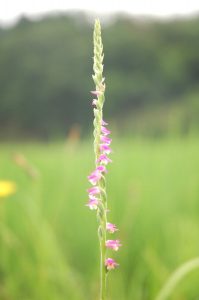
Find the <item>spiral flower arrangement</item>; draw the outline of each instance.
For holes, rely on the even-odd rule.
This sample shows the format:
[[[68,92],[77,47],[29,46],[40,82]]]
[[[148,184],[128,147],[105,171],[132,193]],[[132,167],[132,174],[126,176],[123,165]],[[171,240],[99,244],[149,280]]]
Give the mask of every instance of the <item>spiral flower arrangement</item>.
[[[113,151],[110,147],[112,140],[109,136],[111,132],[107,127],[108,123],[103,120],[103,107],[105,99],[105,79],[103,76],[103,61],[104,57],[102,40],[101,35],[101,26],[99,20],[95,21],[93,38],[94,40],[94,62],[93,67],[94,73],[93,78],[95,85],[95,90],[90,93],[95,97],[92,101],[94,116],[94,141],[95,163],[95,170],[87,177],[92,186],[88,189],[88,202],[86,205],[92,210],[96,210],[99,223],[98,233],[100,244],[101,261],[100,266],[100,300],[105,300],[106,296],[106,276],[109,271],[118,267],[118,263],[112,258],[105,257],[107,248],[116,251],[120,248],[121,244],[119,240],[115,239],[107,239],[107,234],[113,234],[118,230],[115,224],[109,223],[107,220],[107,213],[109,210],[107,204],[106,179],[105,178],[107,171],[107,165],[112,162],[108,155]]]

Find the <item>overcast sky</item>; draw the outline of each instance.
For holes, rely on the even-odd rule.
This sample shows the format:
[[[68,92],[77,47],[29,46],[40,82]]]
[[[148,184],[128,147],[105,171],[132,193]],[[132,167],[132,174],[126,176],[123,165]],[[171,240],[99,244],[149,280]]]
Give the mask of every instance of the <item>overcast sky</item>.
[[[187,15],[193,13],[199,13],[199,0],[87,0],[83,1],[79,0],[14,0],[0,0],[0,23],[7,24],[12,23],[18,19],[21,15],[34,16],[40,15],[49,12],[62,12],[66,11],[70,9],[78,9],[87,10],[91,12],[93,11],[96,13],[109,13],[113,12],[120,11],[131,13],[135,15],[144,15],[162,17],[167,17],[175,15]]]

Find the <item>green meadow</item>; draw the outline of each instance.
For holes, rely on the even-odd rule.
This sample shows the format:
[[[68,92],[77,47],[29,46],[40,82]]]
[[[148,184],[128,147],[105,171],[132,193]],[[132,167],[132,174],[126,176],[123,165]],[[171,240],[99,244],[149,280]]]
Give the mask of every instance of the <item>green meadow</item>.
[[[86,177],[94,168],[94,159],[92,141],[74,143],[66,142],[52,143],[0,144],[0,180],[13,180],[17,185],[16,194],[0,200],[0,300],[98,300],[99,280],[99,247],[98,243],[96,214],[85,206],[87,199],[86,189],[90,186]],[[113,162],[109,167],[107,178],[108,201],[110,205],[109,220],[119,227],[118,237],[123,244],[121,251],[107,254],[116,259],[120,265],[118,269],[111,271],[108,277],[108,300],[154,300],[159,291],[174,270],[183,263],[199,255],[199,142],[198,138],[150,140],[151,139],[115,139],[112,146],[114,150],[112,156]],[[199,271],[195,270],[186,276],[176,287],[169,300],[196,300],[199,296],[198,278]],[[34,170],[37,176],[31,177],[24,168],[17,165],[13,158],[22,153]]]

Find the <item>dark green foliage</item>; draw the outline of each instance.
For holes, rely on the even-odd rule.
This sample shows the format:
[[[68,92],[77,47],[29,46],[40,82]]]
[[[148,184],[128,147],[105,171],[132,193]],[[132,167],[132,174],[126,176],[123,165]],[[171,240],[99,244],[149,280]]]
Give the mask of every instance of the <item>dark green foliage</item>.
[[[92,98],[89,93],[93,86],[91,77],[92,69],[92,24],[88,23],[82,14],[48,17],[39,21],[31,21],[23,17],[15,27],[0,29],[0,116],[1,136],[16,135],[46,138],[59,135],[64,136],[72,126],[77,123],[85,130],[88,126],[91,112],[90,105]],[[105,70],[107,86],[107,94],[106,115],[116,119],[119,123],[121,115],[127,117],[134,130],[140,131],[141,125],[137,127],[131,120],[133,115],[145,115],[146,111],[151,115],[152,120],[155,116],[153,111],[166,106],[175,113],[176,105],[180,111],[184,109],[185,117],[178,120],[181,127],[198,127],[197,115],[189,106],[189,96],[198,97],[199,92],[197,87],[199,78],[199,69],[198,65],[199,57],[199,18],[166,22],[136,21],[126,17],[118,16],[113,23],[104,24],[103,36],[105,51]],[[187,108],[194,113],[186,115]],[[156,128],[161,127],[157,119]],[[199,109],[197,104],[195,106],[198,113]],[[138,122],[142,123],[140,117]]]

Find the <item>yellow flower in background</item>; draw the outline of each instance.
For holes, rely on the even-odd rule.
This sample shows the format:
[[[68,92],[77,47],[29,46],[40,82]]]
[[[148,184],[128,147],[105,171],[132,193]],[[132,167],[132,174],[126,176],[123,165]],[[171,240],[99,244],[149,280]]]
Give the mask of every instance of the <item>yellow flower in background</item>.
[[[14,182],[10,181],[1,181],[0,179],[0,197],[5,197],[10,195],[14,193],[15,193],[16,189],[16,184]]]

